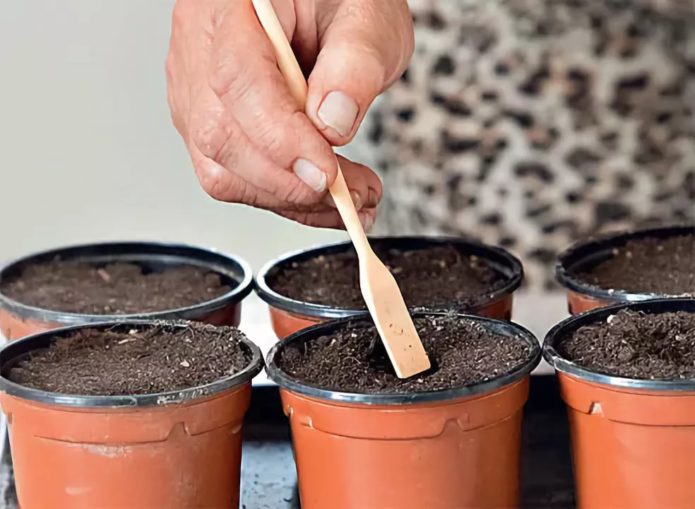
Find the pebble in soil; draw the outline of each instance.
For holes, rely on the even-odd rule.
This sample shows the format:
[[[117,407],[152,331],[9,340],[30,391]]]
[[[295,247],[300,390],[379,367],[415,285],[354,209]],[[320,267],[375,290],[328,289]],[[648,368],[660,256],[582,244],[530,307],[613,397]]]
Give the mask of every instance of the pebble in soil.
[[[234,327],[217,327],[205,324],[191,323],[181,328],[164,325],[137,327],[127,330],[117,326],[111,330],[95,329],[82,329],[56,341],[47,349],[36,352],[21,360],[5,374],[11,381],[25,386],[56,393],[84,395],[129,395],[150,394],[180,390],[207,384],[232,375],[247,367],[251,359],[251,351],[242,342],[243,334]]]
[[[672,312],[656,314],[648,314],[626,310],[621,311],[602,322],[583,326],[561,340],[556,348],[560,355],[589,370],[610,375],[638,379],[651,379],[670,380],[695,379],[695,313],[681,312]]]
[[[382,393],[414,393],[458,388],[479,383],[512,372],[530,360],[533,353],[532,348],[520,337],[497,334],[476,322],[454,316],[418,317],[414,322],[433,367],[429,372],[406,379],[398,379],[375,328],[371,323],[356,322],[335,332],[303,342],[289,345],[279,352],[278,367],[288,375],[309,385],[338,391],[375,394]]]
[[[575,273],[575,277],[601,288],[620,290],[636,293],[650,293],[664,295],[684,295],[695,294],[695,235],[685,235],[668,238],[647,238],[628,241],[624,246],[614,249],[611,257],[591,268]]]
[[[129,263],[115,263],[102,266],[81,262],[67,261],[53,261],[29,266],[18,275],[0,285],[0,291],[16,301],[39,308],[74,313],[97,314],[137,314],[182,308],[214,299],[230,291],[230,287],[222,279],[220,275],[192,265],[171,266],[160,272],[145,273],[140,265]]]
[[[507,284],[508,278],[495,269],[484,259],[463,254],[453,246],[447,245],[412,250],[382,249],[377,245],[374,250],[391,271],[398,283],[407,304],[411,307],[431,307],[436,306],[449,309],[465,309]],[[363,309],[365,305],[360,291],[358,262],[355,252],[350,251],[318,256],[307,260],[283,264],[268,276],[268,285],[277,293],[295,300],[349,309]]]

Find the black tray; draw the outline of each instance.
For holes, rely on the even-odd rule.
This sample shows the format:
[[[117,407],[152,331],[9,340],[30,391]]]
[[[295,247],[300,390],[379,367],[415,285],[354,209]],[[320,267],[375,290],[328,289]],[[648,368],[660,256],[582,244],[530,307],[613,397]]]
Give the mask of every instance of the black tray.
[[[575,507],[570,455],[569,437],[565,407],[560,399],[555,376],[531,376],[530,398],[525,408],[522,454],[522,500],[521,507],[531,509],[562,509]],[[300,508],[291,448],[288,423],[282,412],[278,391],[275,386],[254,387],[252,403],[246,420],[242,472],[242,509],[296,509]],[[8,509],[13,509],[17,507],[9,450],[6,446],[0,468],[1,502]]]

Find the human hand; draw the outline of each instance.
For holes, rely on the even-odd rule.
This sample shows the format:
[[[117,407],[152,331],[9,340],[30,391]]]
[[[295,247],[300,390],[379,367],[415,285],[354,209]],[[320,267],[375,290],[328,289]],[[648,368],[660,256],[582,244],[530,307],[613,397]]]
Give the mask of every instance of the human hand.
[[[172,33],[167,63],[168,97],[174,123],[186,143],[198,178],[205,191],[215,199],[261,207],[306,224],[324,227],[343,227],[342,222],[327,191],[337,175],[336,161],[331,145],[340,146],[351,140],[374,98],[397,79],[407,66],[413,47],[412,20],[405,0],[274,0],[274,7],[304,71],[308,76],[308,96],[305,111],[296,104],[277,66],[274,51],[256,17],[251,0],[178,0],[174,10]],[[340,165],[364,226],[370,228],[382,193],[381,182],[373,171],[339,156]]]

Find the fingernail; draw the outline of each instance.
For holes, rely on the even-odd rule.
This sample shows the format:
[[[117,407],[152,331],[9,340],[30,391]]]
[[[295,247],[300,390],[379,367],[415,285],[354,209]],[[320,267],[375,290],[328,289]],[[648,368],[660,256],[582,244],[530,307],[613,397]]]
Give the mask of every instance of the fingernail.
[[[351,133],[359,111],[359,106],[354,100],[344,93],[339,91],[332,91],[326,95],[318,111],[318,116],[326,125],[331,127],[342,136],[347,136]]]
[[[293,170],[297,177],[310,187],[317,192],[323,192],[326,187],[326,175],[315,165],[311,162],[305,159],[299,158],[293,163]]]
[[[369,215],[365,215],[360,218],[364,230],[368,233],[370,232],[374,224],[375,219],[373,216]]]
[[[368,194],[368,198],[366,206],[369,208],[373,208],[377,206],[379,201],[378,195],[376,191],[374,189],[370,188],[369,187]]]
[[[362,209],[362,201],[360,195],[355,191],[350,191],[350,195],[355,207],[358,211]]]

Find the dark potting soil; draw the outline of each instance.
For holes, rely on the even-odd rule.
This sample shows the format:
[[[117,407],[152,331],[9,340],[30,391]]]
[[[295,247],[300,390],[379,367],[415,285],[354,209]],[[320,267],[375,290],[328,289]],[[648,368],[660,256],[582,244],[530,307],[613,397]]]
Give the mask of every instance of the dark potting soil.
[[[141,266],[130,263],[117,263],[101,266],[82,262],[54,261],[29,266],[19,275],[3,284],[0,291],[16,301],[40,308],[66,312],[93,314],[138,314],[179,308],[198,304],[219,297],[230,290],[218,274],[190,265],[175,266],[160,272],[144,273]]]
[[[77,331],[68,337],[58,340],[45,350],[34,353],[11,368],[6,376],[18,384],[56,393],[87,395],[128,395],[149,394],[186,389],[210,383],[241,371],[251,361],[251,353],[241,341],[243,334],[234,327],[218,327],[192,322],[184,328],[175,328],[164,325],[142,328],[134,328],[130,331],[87,329]]]
[[[484,260],[474,256],[463,255],[452,246],[438,246],[428,248],[404,251],[393,249],[374,249],[380,258],[390,269],[397,281],[407,304],[412,307],[440,306],[452,309],[462,309],[481,299],[485,295],[505,285],[504,277]],[[358,261],[354,251],[325,255],[281,266],[269,277],[268,284],[277,293],[295,300],[349,309],[363,309],[365,305],[360,291]]]
[[[626,310],[622,310],[601,323],[588,325],[580,328],[559,343],[558,352],[564,357],[590,370],[610,375],[640,379],[695,379],[695,313],[679,312],[656,314],[646,314]]]
[[[499,335],[472,321],[455,317],[440,316],[415,319],[415,324],[433,366],[429,372],[403,380],[396,376],[376,329],[372,324],[354,323],[329,335],[319,337],[306,343],[290,345],[281,351],[278,360],[278,365],[284,372],[305,383],[325,389],[362,393],[404,393],[451,389],[482,382],[513,371],[529,360],[532,350],[522,338]]]
[[[625,246],[615,249],[612,257],[586,271],[576,274],[579,278],[602,288],[621,290],[637,293],[650,293],[666,295],[676,295],[695,294],[695,236],[685,235],[676,237],[660,239],[656,238],[648,238],[628,241]]]

